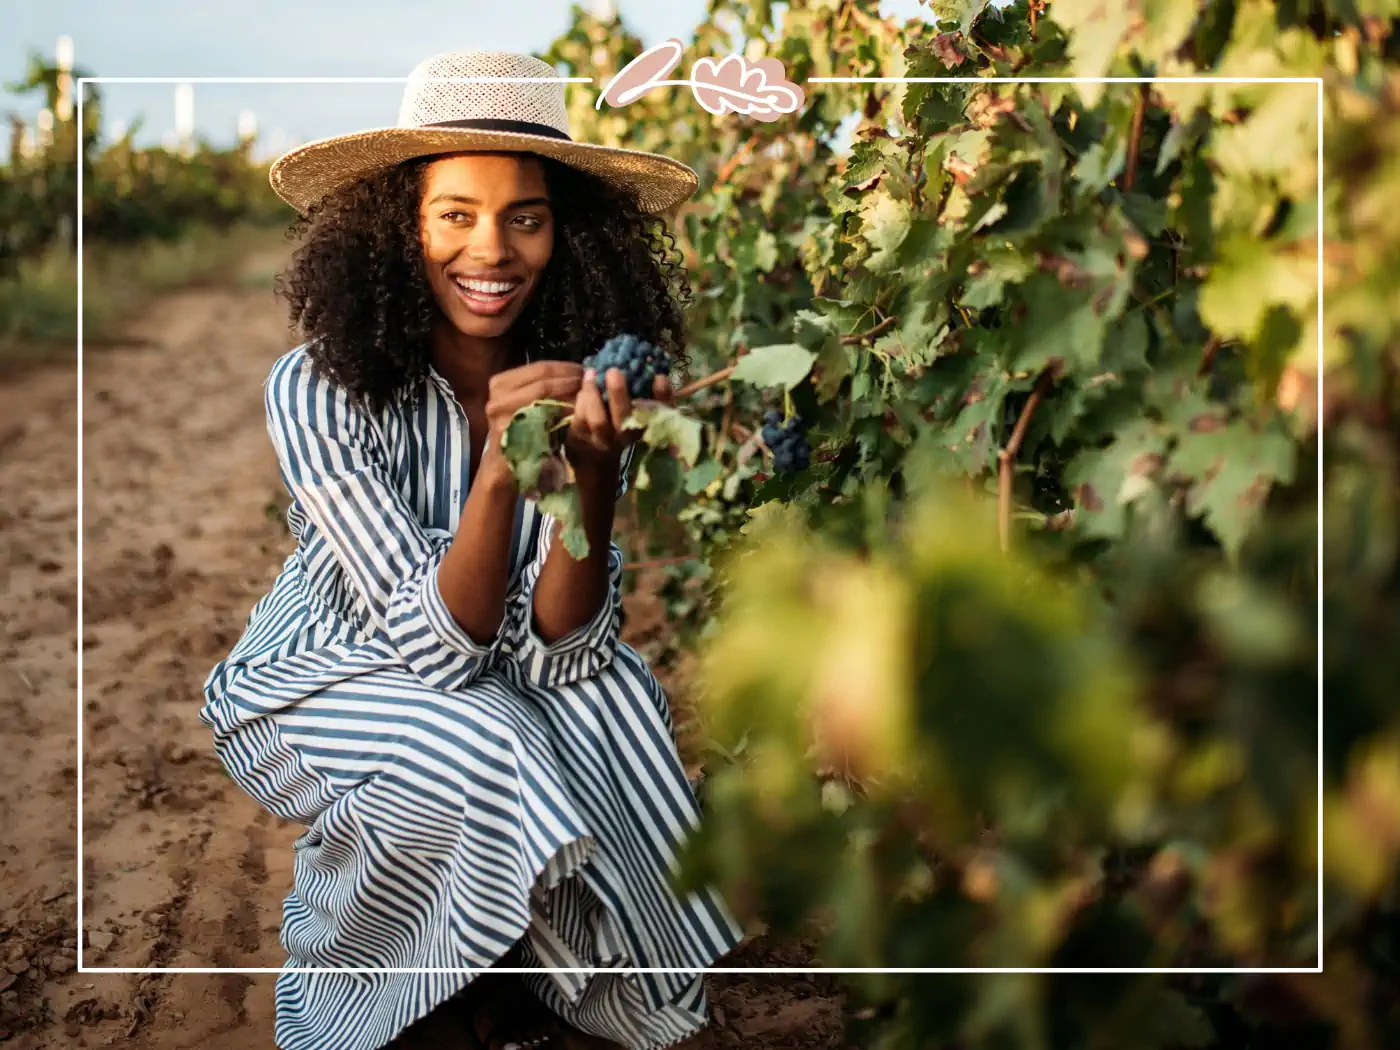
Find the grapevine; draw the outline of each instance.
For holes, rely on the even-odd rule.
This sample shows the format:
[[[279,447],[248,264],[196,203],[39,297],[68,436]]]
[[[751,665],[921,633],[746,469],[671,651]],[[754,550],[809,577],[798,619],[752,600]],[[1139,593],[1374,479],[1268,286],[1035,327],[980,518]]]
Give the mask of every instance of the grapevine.
[[[774,57],[795,81],[818,78],[799,117],[766,123],[711,119],[686,92],[652,91],[624,109],[596,108],[597,84],[571,87],[570,118],[588,140],[667,153],[698,171],[701,193],[672,219],[694,292],[686,346],[697,372],[673,417],[651,416],[631,498],[656,530],[648,557],[704,557],[666,568],[702,668],[681,701],[698,707],[722,761],[711,770],[705,827],[686,859],[686,878],[718,880],[751,919],[805,938],[820,929],[822,962],[846,966],[1132,966],[1112,995],[1050,974],[951,985],[935,1011],[914,978],[851,987],[870,1007],[866,1046],[1225,1046],[1269,1042],[1279,1032],[1231,981],[1181,981],[1148,972],[1166,966],[1313,966],[1319,947],[1355,976],[1249,983],[1262,1002],[1287,1000],[1301,1032],[1362,1047],[1400,1042],[1392,955],[1400,818],[1372,800],[1392,797],[1400,731],[1385,685],[1400,676],[1400,599],[1394,536],[1400,516],[1400,318],[1387,276],[1400,256],[1397,168],[1400,83],[1395,4],[1164,1],[1128,17],[1111,3],[938,0],[903,22],[860,0],[741,5],[715,0],[686,53]],[[620,20],[581,12],[545,57],[569,74],[604,81],[642,51]],[[861,790],[834,800],[811,774],[834,769]],[[1318,769],[1318,688],[1327,690],[1324,768]],[[1069,79],[1170,77],[1154,84],[1071,83]],[[1325,945],[1317,944],[1319,883],[1328,897]],[[1319,205],[1318,134],[1327,154],[1327,183]],[[797,436],[821,435],[802,468]],[[1319,500],[1328,516],[1319,565]]]

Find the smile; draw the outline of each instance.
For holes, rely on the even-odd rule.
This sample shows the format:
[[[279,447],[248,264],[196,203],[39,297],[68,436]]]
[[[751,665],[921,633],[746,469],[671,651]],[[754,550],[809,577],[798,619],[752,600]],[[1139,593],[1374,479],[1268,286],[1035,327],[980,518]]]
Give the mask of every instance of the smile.
[[[524,283],[521,279],[499,280],[481,280],[464,278],[453,276],[451,280],[468,309],[474,313],[490,316],[501,312]]]

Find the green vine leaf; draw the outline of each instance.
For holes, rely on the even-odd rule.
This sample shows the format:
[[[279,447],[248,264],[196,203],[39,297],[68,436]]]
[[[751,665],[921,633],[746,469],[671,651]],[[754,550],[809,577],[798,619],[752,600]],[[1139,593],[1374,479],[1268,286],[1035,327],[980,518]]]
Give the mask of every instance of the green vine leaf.
[[[1297,451],[1289,437],[1277,424],[1257,429],[1241,419],[1223,425],[1215,415],[1199,417],[1186,431],[1177,435],[1177,445],[1168,462],[1168,472],[1189,479],[1188,510],[1202,516],[1232,559],[1236,558],[1273,485],[1292,481]]]
[[[700,422],[679,409],[671,406],[655,404],[636,407],[624,424],[625,429],[642,429],[641,440],[651,448],[660,449],[674,448],[678,456],[688,466],[693,467],[700,454],[703,430]]]
[[[798,343],[788,343],[755,347],[739,360],[731,377],[732,380],[760,387],[792,389],[805,379],[816,359],[816,355]]]
[[[898,264],[897,251],[910,231],[911,209],[905,201],[896,199],[882,189],[868,194],[863,198],[860,211],[863,235],[874,251],[866,263],[867,267],[875,273],[886,272]]]
[[[526,492],[537,490],[543,481],[550,481],[546,466],[556,455],[551,429],[561,416],[562,410],[553,405],[533,404],[522,408],[515,413],[502,435],[501,450],[522,490]]]
[[[1076,526],[1088,537],[1118,539],[1124,535],[1127,507],[1148,493],[1155,485],[1169,442],[1159,426],[1148,420],[1138,420],[1125,429],[1106,448],[1084,451],[1067,469],[1066,479],[1074,494]]]
[[[561,538],[566,549],[575,560],[583,560],[589,555],[590,547],[583,519],[580,495],[576,484],[558,491],[546,494],[537,501],[538,510],[553,516],[561,525]]]

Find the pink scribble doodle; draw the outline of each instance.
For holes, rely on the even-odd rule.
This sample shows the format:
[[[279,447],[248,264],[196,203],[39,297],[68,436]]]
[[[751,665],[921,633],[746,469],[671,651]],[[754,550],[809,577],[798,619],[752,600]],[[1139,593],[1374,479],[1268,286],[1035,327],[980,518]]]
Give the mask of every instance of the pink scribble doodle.
[[[718,63],[707,57],[700,58],[691,66],[692,90],[697,100],[707,111],[717,115],[730,111],[767,122],[800,108],[805,97],[800,87],[786,79],[786,71],[776,58],[763,58],[750,65],[742,55],[729,55]]]
[[[605,87],[595,108],[601,108],[602,102],[606,101],[613,107],[623,107],[656,87],[689,83],[685,81],[664,81],[664,77],[680,63],[684,47],[678,39],[671,39],[651,47],[629,63],[612,78]]]
[[[681,61],[684,47],[679,40],[671,39],[651,47],[618,72],[604,87],[595,108],[601,108],[604,101],[615,107],[625,106],[655,88],[666,86],[689,86],[698,102],[706,111],[716,115],[732,112],[766,122],[774,121],[782,115],[800,110],[806,98],[802,89],[788,79],[780,60],[766,57],[750,64],[742,55],[733,54],[719,61],[706,57],[695,60],[689,80],[668,80],[664,79]]]

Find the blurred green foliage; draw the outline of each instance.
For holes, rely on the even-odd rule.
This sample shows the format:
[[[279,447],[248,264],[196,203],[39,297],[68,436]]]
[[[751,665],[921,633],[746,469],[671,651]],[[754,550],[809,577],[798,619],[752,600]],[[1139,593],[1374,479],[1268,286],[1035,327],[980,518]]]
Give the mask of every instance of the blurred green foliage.
[[[683,88],[657,89],[621,110],[593,105],[609,76],[642,50],[621,24],[582,11],[545,57],[596,84],[570,87],[575,136],[667,152],[699,171],[702,192],[673,217],[692,281],[691,372],[713,373],[758,350],[773,361],[704,387],[684,407],[702,431],[693,466],[649,449],[633,492],[661,552],[679,522],[707,563],[673,568],[662,595],[702,654],[698,714],[712,743],[705,821],[684,876],[717,881],[744,918],[820,941],[823,961],[838,966],[1312,968],[1325,956],[1325,974],[874,975],[851,982],[871,1006],[853,1037],[875,1047],[1383,1047],[1400,1045],[1400,429],[1400,299],[1400,5],[1394,0],[1058,0],[1047,6],[939,0],[924,18],[899,23],[865,0],[794,0],[780,10],[714,0],[675,77],[700,55],[776,56],[798,84],[814,76],[966,76],[964,83],[809,84],[803,112],[768,124],[707,114]],[[813,465],[798,475],[771,477],[752,431],[766,407],[800,412],[812,427]],[[1193,76],[1303,78],[1301,83],[989,84],[976,77]]]
[[[103,138],[101,93],[97,85],[87,84],[83,110],[83,215],[85,243],[109,245],[177,240],[197,227],[225,230],[236,223],[285,223],[293,217],[268,186],[266,166],[253,162],[248,144],[222,151],[200,140],[187,151],[169,151],[162,147],[137,148],[132,141],[139,124],[117,139]],[[79,178],[76,106],[69,120],[55,120],[50,142],[39,144],[30,157],[12,149],[8,163],[0,168],[0,279],[17,280],[21,261],[75,245],[77,233],[73,217]],[[14,93],[43,93],[50,113],[57,109],[59,69],[41,56],[32,54],[25,78],[8,86]],[[93,74],[75,69],[73,79]]]

